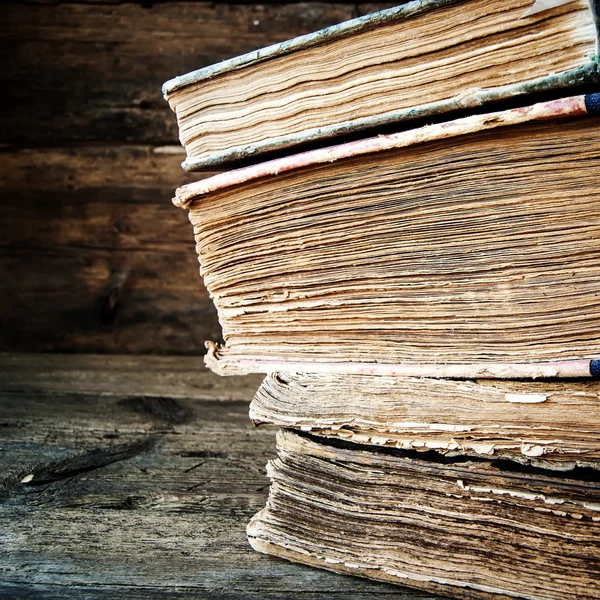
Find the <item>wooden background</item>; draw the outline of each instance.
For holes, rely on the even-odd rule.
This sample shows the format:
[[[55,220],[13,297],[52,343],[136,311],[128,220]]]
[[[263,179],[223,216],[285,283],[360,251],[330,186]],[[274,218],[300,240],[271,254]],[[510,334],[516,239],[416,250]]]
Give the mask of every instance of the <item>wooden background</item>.
[[[3,59],[3,92],[0,97],[0,174],[0,277],[4,289],[0,297],[0,351],[203,354],[205,339],[217,340],[221,333],[214,310],[199,278],[190,225],[185,214],[169,202],[174,188],[195,178],[179,168],[185,154],[178,141],[175,117],[161,95],[161,84],[167,79],[241,53],[388,6],[339,3],[218,4],[203,2],[90,0],[4,1],[0,8],[0,42]]]

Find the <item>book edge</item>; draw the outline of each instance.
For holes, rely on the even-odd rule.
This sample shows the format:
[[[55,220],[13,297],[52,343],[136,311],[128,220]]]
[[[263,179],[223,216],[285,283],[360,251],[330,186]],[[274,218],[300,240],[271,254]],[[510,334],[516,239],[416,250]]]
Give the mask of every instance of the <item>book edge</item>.
[[[466,109],[479,107],[487,104],[525,95],[546,92],[600,82],[599,64],[594,60],[575,69],[535,79],[497,87],[480,89],[458,95],[447,99],[407,108],[306,130],[293,134],[271,138],[217,152],[208,153],[195,157],[187,157],[182,163],[182,168],[189,173],[244,159],[265,153],[278,152],[301,145],[392,125],[398,123]]]
[[[364,445],[389,447],[424,453],[434,451],[449,457],[460,456],[507,460],[558,471],[571,470],[574,466],[600,468],[596,443],[583,448],[580,434],[597,430],[582,424],[591,410],[596,412],[597,400],[592,390],[593,398],[580,388],[592,386],[598,391],[597,380],[590,378],[576,380],[562,390],[556,390],[556,380],[519,380],[520,390],[511,389],[516,380],[487,380],[491,385],[483,385],[483,379],[458,380],[406,377],[357,376],[377,392],[370,395],[362,388],[358,391],[359,401],[349,389],[345,391],[346,402],[337,397],[334,412],[324,410],[323,394],[336,388],[342,376],[332,380],[328,376],[289,372],[275,372],[266,376],[250,403],[249,418],[256,427],[274,426]],[[447,414],[442,399],[429,400],[428,392],[434,388],[443,395],[447,390],[456,394],[455,403],[477,415],[468,423]],[[557,418],[550,427],[548,414],[556,415],[560,408],[581,416],[580,426],[566,425]],[[531,404],[547,403],[552,406],[531,412],[532,426],[525,437],[519,423]],[[523,411],[497,422],[493,413],[504,410],[507,403],[522,405]],[[407,412],[413,402],[420,404],[425,400],[426,410],[416,418]],[[466,382],[471,393],[465,404],[458,395]],[[406,402],[402,395],[410,391],[415,400]],[[503,400],[488,393],[490,389],[504,396]],[[402,388],[401,396],[395,396],[397,382]],[[277,381],[282,376],[286,383]],[[535,420],[543,413],[541,421]],[[568,439],[562,437],[568,431]]]
[[[325,547],[322,552],[300,547],[291,535],[282,542],[269,537],[269,529],[275,521],[275,528],[280,517],[272,512],[272,502],[277,471],[268,466],[267,471],[271,484],[266,505],[252,517],[246,529],[248,541],[252,548],[261,553],[274,555],[284,559],[346,574],[365,576],[372,579],[419,587],[447,594],[450,590],[455,597],[473,598],[472,592],[476,593],[476,597],[487,598],[490,593],[499,598],[511,598],[519,595],[516,591],[467,580],[458,580],[415,572],[411,569],[399,571],[387,568],[378,562],[362,561],[356,553],[348,563],[344,559],[345,551],[341,548],[334,548],[340,553],[327,556],[329,550]],[[475,463],[463,462],[457,470],[450,464],[394,456],[377,453],[375,462],[373,450],[366,448],[342,448],[314,438],[308,438],[288,429],[278,430],[276,441],[278,460],[287,455],[295,453],[329,461],[334,464],[355,463],[372,467],[376,462],[382,469],[402,462],[412,464],[410,468],[422,473],[422,469],[434,465],[435,472],[427,471],[427,478],[435,478],[439,469],[443,471],[451,470],[456,479],[456,485],[460,490],[514,496],[530,502],[556,503],[557,498],[538,491],[547,482],[548,474],[530,475],[535,491],[522,489],[522,475],[515,471],[513,477],[506,471],[484,473],[487,467],[478,467]],[[485,488],[467,483],[461,478],[461,471],[470,476],[476,472],[478,482],[493,480],[498,476],[506,479],[506,486]],[[568,513],[563,511],[562,517],[582,517],[579,513]],[[581,506],[596,512],[596,506],[588,506],[584,500]],[[572,481],[575,487],[584,483]],[[315,539],[314,548],[320,548]],[[492,461],[484,461],[488,466]]]
[[[251,520],[252,528],[247,527],[247,537],[249,545],[257,552],[291,562],[316,568],[342,575],[356,576],[384,583],[405,586],[426,592],[446,595],[451,594],[454,599],[471,600],[475,597],[480,598],[489,598],[492,593],[495,600],[515,600],[515,595],[509,595],[501,589],[482,585],[476,586],[454,580],[423,576],[407,571],[391,570],[368,564],[360,564],[350,561],[346,562],[339,559],[333,559],[325,552],[321,555],[312,554],[291,545],[285,545],[277,544],[261,537],[260,528],[269,513],[264,508]]]
[[[310,361],[289,361],[280,358],[226,359],[219,356],[219,346],[211,341],[206,342],[207,352],[204,358],[205,365],[216,374],[225,376],[258,373],[293,372],[297,373],[359,375],[376,375],[392,377],[416,377],[458,379],[525,379],[568,378],[600,378],[600,358],[590,358],[524,363],[478,362],[462,364],[396,363],[364,362],[348,361],[342,362]]]
[[[260,179],[325,163],[330,163],[349,158],[402,148],[422,143],[451,138],[495,128],[516,125],[538,120],[583,116],[595,111],[596,104],[594,100],[599,94],[588,94],[568,97],[501,111],[474,115],[391,134],[377,136],[286,156],[239,169],[227,171],[208,178],[185,185],[177,189],[172,201],[177,207],[188,208],[193,200],[204,195]]]

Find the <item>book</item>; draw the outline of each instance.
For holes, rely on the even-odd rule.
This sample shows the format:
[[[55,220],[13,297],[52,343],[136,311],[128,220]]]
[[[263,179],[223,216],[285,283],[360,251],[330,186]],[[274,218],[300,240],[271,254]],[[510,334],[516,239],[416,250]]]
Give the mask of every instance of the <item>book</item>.
[[[479,599],[579,600],[600,599],[600,482],[597,469],[576,469],[567,473],[523,467],[510,462],[454,458],[424,459],[415,453],[394,449],[362,446],[281,430],[277,438],[278,457],[267,465],[271,486],[267,506],[254,517],[248,527],[249,542],[257,551],[336,572],[386,581],[460,598]]]
[[[597,217],[597,167],[600,156],[600,94],[589,94],[469,117],[293,155],[213,176],[177,189],[175,204],[188,209],[195,235],[202,277],[217,309],[225,345],[208,344],[207,364],[218,373],[318,372],[440,377],[566,377],[600,375],[600,315],[599,278],[600,222]]]
[[[428,454],[434,451],[447,457],[466,456],[484,457],[493,460],[508,460],[558,470],[569,470],[575,467],[594,467],[600,463],[600,382],[596,380],[457,380],[366,375],[297,373],[273,373],[266,376],[250,405],[250,418],[256,426],[274,425],[359,444],[396,448]]]
[[[322,143],[324,139],[392,125],[396,127],[404,121],[462,109],[467,109],[527,94],[546,92],[598,81],[596,3],[583,0],[560,2],[550,10],[532,11],[533,0],[416,0],[243,55],[175,78],[165,83],[162,92],[177,116],[180,138],[188,156],[182,166],[188,170],[210,167],[271,152],[289,152],[292,147],[309,143]]]

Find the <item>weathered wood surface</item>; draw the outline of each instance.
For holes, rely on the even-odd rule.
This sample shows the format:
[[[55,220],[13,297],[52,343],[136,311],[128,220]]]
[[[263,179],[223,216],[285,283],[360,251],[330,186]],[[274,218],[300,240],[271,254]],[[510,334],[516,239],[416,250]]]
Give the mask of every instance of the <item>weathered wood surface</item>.
[[[0,299],[2,322],[0,350],[53,350],[66,351],[203,353],[203,341],[221,335],[216,314],[201,281],[189,220],[169,202],[174,188],[185,176],[179,166],[181,155],[168,148],[111,145],[62,148],[26,149],[7,151],[2,155],[4,176],[0,197],[0,233],[1,237],[0,274],[5,289]]]
[[[205,367],[201,356],[153,356],[64,354],[24,354],[0,353],[0,390],[13,393],[70,393],[74,391],[81,394],[96,394],[104,398],[108,396],[183,399],[221,400],[225,401],[244,400],[250,401],[263,380],[264,375],[252,375],[240,377],[217,377]]]
[[[3,93],[0,97],[0,275],[4,288],[0,300],[0,351],[126,352],[131,353],[204,353],[204,341],[221,336],[216,314],[200,281],[189,221],[170,201],[175,188],[194,179],[179,167],[185,155],[179,144],[175,118],[161,94],[161,85],[166,79],[235,55],[377,9],[380,5],[327,4],[233,5],[198,2],[33,2],[25,0],[3,3],[0,9],[0,52],[3,58]]]
[[[245,527],[251,516],[264,505],[268,485],[263,466],[274,454],[274,430],[253,430],[247,417],[248,403],[255,389],[256,378],[219,380],[215,375],[199,370],[185,376],[189,362],[147,357],[101,360],[94,356],[1,356],[0,364],[0,598],[134,598],[164,598],[257,599],[262,598],[355,599],[385,596],[399,599],[434,598],[426,594],[311,569],[254,553],[246,542]],[[96,388],[103,373],[108,377],[104,394]],[[169,372],[175,393],[168,395]],[[147,386],[140,385],[144,374],[148,376]],[[124,384],[133,381],[129,394]],[[181,373],[183,384],[174,383]]]

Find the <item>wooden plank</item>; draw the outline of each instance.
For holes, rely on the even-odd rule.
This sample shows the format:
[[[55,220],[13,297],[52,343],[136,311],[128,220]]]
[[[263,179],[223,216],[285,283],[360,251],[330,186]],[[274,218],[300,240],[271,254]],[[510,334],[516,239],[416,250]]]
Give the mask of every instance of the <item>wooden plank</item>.
[[[4,93],[0,99],[0,143],[29,144],[40,141],[55,144],[67,141],[104,140],[151,143],[175,143],[178,138],[175,118],[161,95],[161,83],[175,76],[266,45],[312,31],[357,16],[357,5],[320,3],[261,5],[233,5],[198,2],[132,3],[80,3],[34,4],[24,1],[7,6],[0,13],[0,50],[5,57],[3,64]]]
[[[119,394],[120,384],[105,396],[86,387],[81,381],[98,381],[98,357],[54,357],[64,362],[61,388],[51,385],[44,392],[51,363],[40,357],[2,356],[1,426],[2,438],[0,489],[0,598],[8,598],[159,598],[208,598],[221,599],[296,598],[373,598],[383,595],[406,600],[433,596],[315,570],[253,553],[246,540],[245,527],[250,517],[264,505],[268,485],[264,470],[265,461],[274,455],[274,430],[254,430],[248,421],[246,401],[215,400],[208,380],[217,377],[206,373],[205,387],[196,390],[196,397],[164,398],[162,412],[140,398]],[[143,358],[129,360],[120,372],[126,379],[136,368],[141,376],[151,368],[166,371],[172,359],[158,364]],[[30,371],[30,391],[6,391],[6,370]],[[164,382],[158,381],[156,389],[150,385],[147,392],[157,398],[164,393]],[[65,375],[72,360],[73,381]],[[90,368],[89,379],[84,375],[86,361]]]
[[[110,396],[156,398],[217,400],[250,402],[263,379],[263,375],[251,375],[240,377],[220,377],[206,369],[200,356],[153,356],[65,354],[27,354],[0,353],[0,391],[31,393],[35,392],[58,393],[98,394],[104,397]]]
[[[181,154],[169,147],[91,145],[93,146],[5,150],[2,156],[5,174],[0,189],[0,270],[5,292],[0,298],[0,310],[4,317],[0,337],[0,350],[44,351],[204,353],[204,340],[221,337],[215,310],[200,279],[191,227],[184,212],[175,208],[170,201],[175,186],[191,178],[180,169]]]

